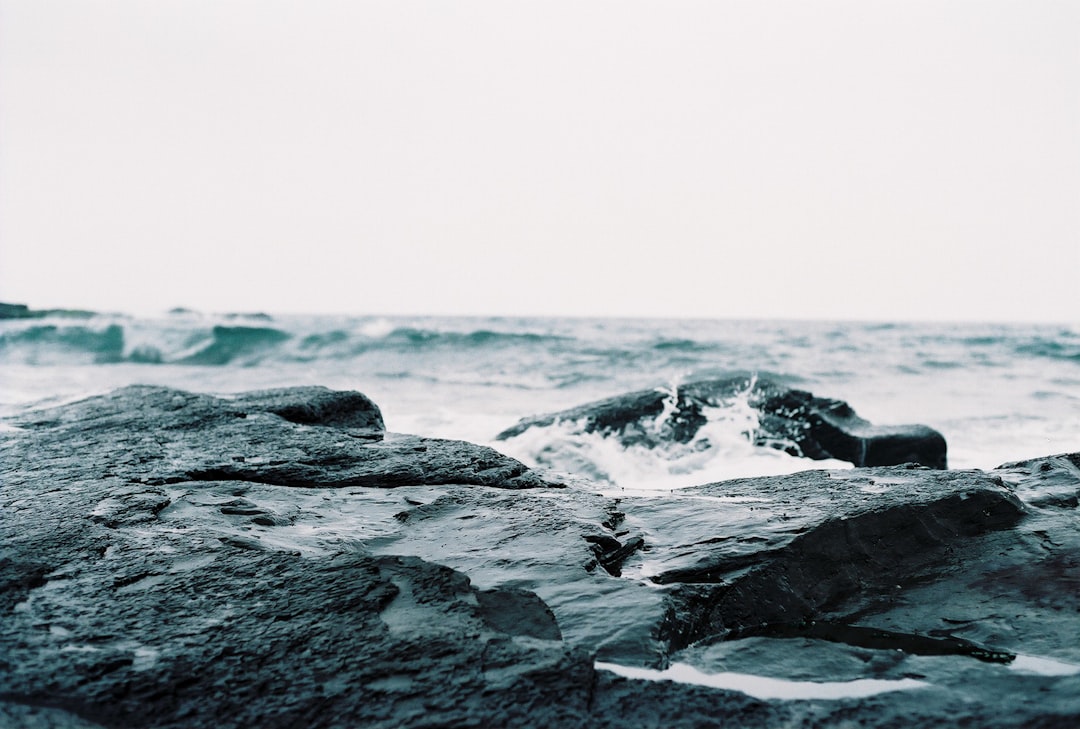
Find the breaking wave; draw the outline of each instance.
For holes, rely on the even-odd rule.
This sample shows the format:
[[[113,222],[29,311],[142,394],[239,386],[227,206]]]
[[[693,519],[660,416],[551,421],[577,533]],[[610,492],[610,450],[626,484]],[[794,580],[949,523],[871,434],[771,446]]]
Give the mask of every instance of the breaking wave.
[[[669,432],[672,408],[677,408],[672,385],[663,410],[641,424],[656,437],[628,444],[615,434],[598,431],[585,432],[584,422],[566,420],[530,427],[510,438],[493,444],[503,451],[534,467],[543,468],[572,481],[581,478],[615,489],[647,490],[667,490],[755,475],[777,475],[807,468],[852,468],[850,463],[832,459],[811,462],[792,454],[799,449],[793,442],[772,441],[763,444],[759,436],[759,412],[751,402],[755,379],[749,376],[745,385],[714,405],[701,409],[706,421],[689,441],[681,442]]]

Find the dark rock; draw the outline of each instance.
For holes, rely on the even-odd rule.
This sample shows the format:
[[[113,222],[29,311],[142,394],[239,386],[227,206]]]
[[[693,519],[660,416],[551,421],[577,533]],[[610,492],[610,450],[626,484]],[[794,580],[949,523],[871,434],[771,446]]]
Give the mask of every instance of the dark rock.
[[[321,425],[331,427],[383,432],[385,428],[381,412],[377,405],[362,393],[351,391],[334,391],[324,387],[296,387],[243,393],[234,400],[236,405],[256,410],[274,413],[291,422],[306,425]]]
[[[400,528],[392,515],[406,500],[391,491],[373,488],[294,488],[239,481],[186,481],[150,486],[129,480],[138,472],[161,480],[159,469],[183,471],[190,446],[263,419],[295,437],[300,427],[337,439],[330,429],[291,424],[275,415],[236,417],[227,401],[148,388],[134,389],[23,418],[24,430],[2,433],[0,584],[0,718],[14,725],[101,727],[243,727],[622,726],[627,715],[593,712],[599,676],[586,647],[563,641],[552,611],[534,594],[509,584],[477,590],[461,572],[409,556],[373,555],[363,544]],[[535,540],[548,533],[550,555],[507,550],[507,562],[490,570],[526,577],[512,562],[534,563],[534,575],[549,574],[543,560],[561,560],[559,568],[606,586],[648,592],[643,586],[589,573],[564,559],[572,552],[583,562],[589,550],[579,532],[600,528],[564,510],[543,509],[538,499],[530,518],[546,513],[546,528],[520,537]],[[472,489],[498,500],[506,491],[475,486],[412,486],[407,499],[446,517],[445,499],[458,497],[464,506]],[[257,508],[286,514],[291,507],[296,525],[253,527],[237,512]],[[717,715],[726,715],[725,698],[742,707],[748,700],[727,692],[700,691]],[[649,689],[676,706],[681,687]],[[596,498],[596,519],[610,513],[604,500]],[[788,710],[761,706],[765,715],[785,717]],[[575,532],[564,544],[552,527]],[[551,505],[561,491],[548,490]],[[504,539],[515,526],[504,522]]]
[[[584,433],[597,433],[616,438],[625,446],[657,447],[667,443],[690,443],[708,421],[707,408],[728,407],[741,397],[759,413],[758,424],[751,436],[756,444],[784,450],[794,455],[820,460],[831,458],[848,461],[857,466],[897,465],[912,462],[939,469],[946,468],[946,443],[941,433],[922,425],[874,426],[856,415],[849,405],[841,401],[822,398],[758,377],[737,376],[728,378],[687,383],[670,390],[656,389],[625,394],[557,413],[525,419],[496,436],[497,441],[512,438],[531,428],[546,427],[559,423],[572,423]]]
[[[1078,489],[1080,481],[1070,475],[1078,457],[1060,456],[1011,465],[990,473],[879,469],[746,480],[687,490],[686,497],[726,499],[724,518],[707,527],[708,518],[680,514],[666,540],[652,542],[647,573],[674,586],[665,634],[687,648],[671,655],[708,671],[757,670],[801,680],[820,680],[824,666],[836,681],[867,677],[895,680],[913,676],[933,685],[905,703],[900,693],[845,703],[829,716],[853,719],[874,707],[874,727],[932,723],[932,715],[947,716],[946,724],[988,726],[1069,726],[1080,717],[1080,647],[1073,638],[1080,630],[1080,537],[1075,510],[1035,503],[1046,490]],[[835,513],[809,529],[803,520],[814,511]],[[625,509],[653,521],[661,519],[624,500]],[[980,704],[974,715],[951,713],[972,700]],[[702,552],[691,557],[691,543]],[[655,503],[654,510],[673,507]]]
[[[45,576],[50,570],[48,566],[40,562],[25,560],[16,560],[4,554],[0,559],[0,612],[6,613],[12,610],[16,605],[24,600],[31,590],[40,587],[46,583]]]
[[[1008,463],[998,467],[996,471],[1011,483],[1021,496],[1030,504],[1037,507],[1054,507],[1067,510],[1076,509],[1080,503],[1080,453],[1056,455],[1019,462]]]
[[[210,558],[200,565],[141,552],[154,570],[146,578],[114,588],[100,578],[112,571],[108,561],[80,564],[78,573],[54,577],[57,584],[36,591],[24,608],[6,617],[1,630],[9,669],[4,671],[4,700],[20,704],[53,707],[106,726],[143,727],[242,726],[414,726],[525,723],[533,711],[554,725],[568,721],[579,726],[585,712],[593,668],[588,655],[554,641],[525,645],[490,627],[466,578],[451,570],[408,558],[374,558],[356,552],[318,561],[274,552],[226,552],[203,551]]]
[[[34,310],[24,304],[0,303],[0,320],[11,319],[32,319],[50,317],[59,317],[84,319],[96,316],[96,312],[84,310],[62,309]]]
[[[553,610],[563,637],[572,644],[587,647],[605,661],[662,662],[665,648],[655,632],[665,606],[663,593],[636,580],[618,580],[604,569],[597,569],[598,557],[593,547],[611,544],[613,553],[624,547],[601,522],[610,518],[612,499],[575,490],[543,491],[510,491],[456,488],[448,490],[420,505],[395,514],[394,527],[364,543],[376,553],[407,554],[448,565],[465,573],[481,588],[522,588],[537,594]]]
[[[952,636],[938,637],[912,634],[826,621],[808,620],[798,624],[784,623],[763,623],[755,627],[735,631],[728,636],[741,639],[752,636],[763,636],[785,638],[808,638],[879,650],[902,651],[913,655],[932,656],[958,655],[972,657],[985,662],[1008,664],[1016,659],[1016,654],[1005,651],[990,649],[970,641]]]
[[[0,302],[0,319],[13,319],[30,318],[32,313],[28,306],[24,304],[13,304]]]
[[[21,416],[0,437],[0,725],[56,727],[320,727],[547,726],[592,727],[1074,726],[1080,710],[1080,537],[1076,509],[1062,504],[1079,488],[1077,455],[1039,459],[989,472],[944,472],[915,467],[816,472],[713,484],[661,496],[613,498],[551,484],[529,471],[513,477],[509,460],[480,447],[390,434],[382,441],[354,437],[354,420],[320,398],[368,412],[359,400],[319,389],[248,396],[228,400],[156,388],[127,388],[111,395]],[[920,681],[917,689],[850,699],[768,700],[709,686],[626,679],[594,664],[594,659],[639,668],[684,664],[718,679],[746,673],[801,682]],[[312,423],[292,422],[273,410],[283,402],[296,404]],[[518,490],[513,478],[533,478],[534,489]]]
[[[847,471],[818,471],[785,476],[731,481],[683,490],[670,500],[624,501],[625,507],[646,521],[666,523],[670,529],[651,543],[646,574],[656,583],[687,585],[671,594],[674,606],[663,630],[675,648],[768,624],[792,624],[837,618],[893,599],[908,585],[935,578],[950,565],[949,555],[960,544],[989,531],[1010,529],[1024,516],[1024,506],[998,478],[978,472],[944,472],[896,467]],[[721,513],[687,507],[683,499],[723,506]]]
[[[543,640],[562,641],[562,636],[553,612],[538,596],[529,591],[512,588],[499,588],[477,592],[481,614],[486,624],[493,629],[512,635],[526,636]]]
[[[74,447],[99,456],[98,468],[130,481],[159,486],[187,481],[240,481],[302,487],[395,486],[448,483],[486,485],[504,488],[525,488],[552,485],[519,462],[488,448],[464,442],[388,434],[382,439],[348,437],[382,432],[382,417],[376,405],[359,393],[335,392],[321,388],[303,388],[243,394],[229,400],[158,387],[134,386],[60,408],[40,411],[14,420],[23,427],[39,431],[37,449],[69,467],[96,468],[91,463],[67,463],[62,456]]]
[[[617,577],[621,576],[621,566],[628,557],[644,546],[644,540],[640,537],[635,537],[622,544],[615,538],[604,535],[602,536],[587,536],[586,540],[593,544],[593,550],[597,557],[598,563],[610,574]]]

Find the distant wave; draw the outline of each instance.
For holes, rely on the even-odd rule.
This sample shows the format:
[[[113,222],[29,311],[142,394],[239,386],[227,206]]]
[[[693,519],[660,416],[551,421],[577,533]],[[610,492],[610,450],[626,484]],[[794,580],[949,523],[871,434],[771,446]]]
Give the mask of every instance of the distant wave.
[[[1073,341],[1063,341],[1064,337],[1060,339],[1035,338],[1030,341],[1017,345],[1014,350],[1018,354],[1055,359],[1072,361],[1080,363],[1080,338],[1074,337],[1069,338]]]
[[[338,346],[350,339],[350,333],[344,330],[336,329],[328,332],[322,332],[310,334],[304,337],[299,345],[302,350],[320,350]]]
[[[17,323],[15,327],[0,333],[0,360],[30,364],[112,363],[173,364],[206,366],[249,365],[265,361],[312,361],[320,359],[346,359],[373,351],[421,351],[454,348],[471,350],[523,346],[546,346],[555,348],[575,338],[524,332],[519,333],[503,332],[483,328],[464,332],[410,327],[382,328],[368,323],[357,326],[328,328],[324,331],[291,331],[275,326],[262,326],[262,319],[253,321],[251,326],[234,323],[236,317],[225,317],[226,323],[207,326],[208,322],[174,316],[164,321],[111,320],[78,322]]]
[[[661,351],[677,351],[698,352],[713,351],[718,349],[722,349],[722,345],[714,342],[702,342],[692,339],[661,339],[652,344],[653,349]]]
[[[1029,328],[1013,325],[984,325],[979,327],[878,325],[840,330],[833,325],[770,331],[766,324],[725,328],[722,323],[675,327],[665,333],[633,323],[624,332],[587,322],[542,320],[524,322],[487,319],[352,317],[270,317],[261,314],[215,315],[183,312],[152,320],[105,314],[40,313],[0,320],[0,362],[36,365],[137,363],[146,365],[249,366],[259,364],[345,361],[368,357],[440,357],[452,351],[481,358],[498,353],[503,371],[509,371],[538,354],[550,355],[544,375],[552,385],[569,387],[621,373],[671,371],[699,376],[708,368],[729,369],[750,366],[757,370],[793,371],[792,363],[813,351],[822,368],[802,373],[834,376],[849,369],[853,354],[859,359],[873,347],[876,359],[903,373],[1006,366],[1012,360],[1044,359],[1080,364],[1080,332],[1056,327]]]
[[[0,334],[0,353],[8,356],[17,353],[17,359],[32,364],[51,364],[58,360],[66,364],[74,359],[96,363],[110,363],[122,361],[124,353],[124,331],[122,325],[112,324],[99,328],[77,325],[40,324]]]
[[[407,327],[402,327],[393,330],[383,338],[383,342],[414,345],[437,346],[441,345],[466,346],[487,346],[505,344],[538,343],[552,343],[568,341],[570,338],[560,336],[531,333],[519,333],[501,332],[485,329],[481,329],[470,332],[453,332]]]
[[[227,365],[243,359],[249,363],[257,355],[270,353],[293,335],[271,327],[225,326],[221,325],[180,332],[165,330],[157,331],[135,326],[130,327],[120,323],[101,323],[96,327],[89,323],[76,325],[61,323],[35,324],[0,333],[0,360],[35,365],[72,364],[110,364],[122,362],[152,364]]]
[[[990,358],[1033,357],[1076,362],[1080,363],[1080,335],[1068,329],[1063,329],[1055,333],[1033,334],[1019,330],[1019,325],[1014,325],[1011,331],[1001,333],[957,336],[950,332],[919,333],[911,337],[903,337],[897,342],[903,346],[933,351],[937,356],[927,358],[923,363],[928,368],[959,367],[990,362]],[[954,355],[954,359],[942,359],[939,354],[950,352]]]

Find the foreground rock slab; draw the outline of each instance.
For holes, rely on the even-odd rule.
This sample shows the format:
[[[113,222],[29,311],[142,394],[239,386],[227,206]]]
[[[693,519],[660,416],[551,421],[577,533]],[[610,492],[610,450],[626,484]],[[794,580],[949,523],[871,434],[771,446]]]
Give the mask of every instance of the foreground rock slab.
[[[365,416],[356,441],[311,414],[324,411],[351,428],[356,418],[326,403],[345,401],[370,410],[354,393],[335,397],[323,391],[243,395],[232,402],[153,388],[129,388],[108,396],[34,414],[3,433],[0,544],[0,717],[4,725],[75,727],[259,727],[618,726],[627,718],[614,711],[633,683],[598,673],[591,652],[565,640],[552,612],[535,594],[509,585],[479,589],[461,572],[410,556],[373,554],[365,544],[402,526],[401,508],[479,490],[494,498],[504,488],[471,483],[507,467],[512,488],[520,475],[486,449],[455,445],[438,466],[459,476],[455,485],[424,483],[432,448],[410,450],[417,483],[396,488],[342,486],[351,465],[342,454],[317,463],[315,444],[328,437],[353,460],[363,459],[372,428]],[[255,480],[198,479],[190,464],[217,458],[228,449],[260,447],[286,470],[280,451],[303,454],[313,482],[281,484],[255,469]],[[653,690],[660,714],[696,695],[693,715],[721,717],[742,713],[771,720],[789,713],[742,695],[673,686]],[[306,397],[301,419],[321,421],[292,427],[286,419]],[[285,414],[259,415],[267,403],[280,410]],[[254,421],[254,435],[235,431]]]
[[[911,466],[808,473],[710,484],[669,494],[608,496],[562,486],[487,447],[384,433],[378,408],[361,394],[306,387],[217,398],[157,388],[127,388],[109,395],[21,416],[0,435],[0,726],[113,727],[384,727],[485,726],[654,727],[1009,726],[1073,727],[1080,716],[1080,518],[1080,456],[1057,456],[980,472],[945,472]],[[705,676],[701,686],[664,680],[669,676]]]
[[[525,419],[495,437],[501,441],[521,435],[529,429],[565,424],[584,433],[597,433],[617,439],[623,446],[658,447],[667,443],[690,443],[708,422],[710,409],[725,408],[742,399],[758,413],[758,424],[751,436],[757,445],[771,447],[814,460],[840,459],[858,466],[886,466],[913,462],[936,469],[946,468],[946,441],[940,433],[924,425],[875,426],[858,416],[846,402],[823,398],[754,375],[688,382],[669,389],[646,390],[621,395],[560,412]]]

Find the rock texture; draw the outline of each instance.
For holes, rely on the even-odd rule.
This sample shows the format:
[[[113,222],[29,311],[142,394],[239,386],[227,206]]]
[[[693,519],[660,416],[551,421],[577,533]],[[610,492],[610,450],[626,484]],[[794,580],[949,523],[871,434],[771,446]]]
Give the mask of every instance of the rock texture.
[[[1076,726],[1080,715],[1080,455],[1065,455],[1005,466],[993,472],[943,472],[914,466],[796,474],[712,484],[657,497],[613,498],[558,485],[485,447],[383,433],[379,409],[361,394],[306,388],[243,394],[227,399],[140,386],[20,417],[0,435],[0,725],[31,727],[341,727],[544,726],[597,727]],[[716,679],[744,674],[801,682],[886,681],[887,694],[829,699],[827,683],[810,683],[810,698],[797,701],[758,698],[726,688],[619,677],[595,661],[639,669],[685,664]]]
[[[1023,504],[997,477],[974,471],[941,473],[905,467],[842,471],[821,471],[761,479],[743,479],[684,490],[676,499],[635,506],[634,513],[658,522],[679,525],[655,544],[646,567],[650,579],[660,584],[676,584],[670,634],[673,647],[683,647],[705,639],[719,639],[761,631],[770,633],[825,620],[846,621],[851,614],[872,611],[879,604],[893,604],[911,585],[936,578],[946,571],[958,546],[989,532],[1011,529],[1026,513]],[[721,518],[714,512],[694,512],[678,506],[678,500],[698,498],[726,504]]]
[[[946,468],[946,441],[940,433],[923,425],[875,426],[859,417],[846,402],[822,398],[758,377],[739,376],[728,378],[690,382],[668,390],[658,389],[629,393],[560,412],[526,419],[495,436],[498,441],[518,436],[529,429],[567,423],[586,433],[597,433],[616,438],[625,446],[642,446],[654,448],[669,442],[690,443],[707,422],[709,409],[730,406],[736,399],[743,398],[758,412],[758,424],[752,436],[756,444],[784,450],[794,455],[820,460],[832,458],[847,461],[857,466],[886,466],[912,462],[938,469]]]
[[[247,393],[230,400],[150,386],[133,386],[65,407],[43,411],[13,422],[36,433],[41,454],[62,464],[69,449],[80,446],[99,456],[101,474],[153,485],[193,480],[233,480],[289,486],[390,486],[451,483],[495,486],[501,488],[527,488],[552,485],[520,463],[489,448],[463,442],[384,433],[380,410],[362,394],[314,388]],[[91,470],[96,464],[83,462],[73,465]]]

